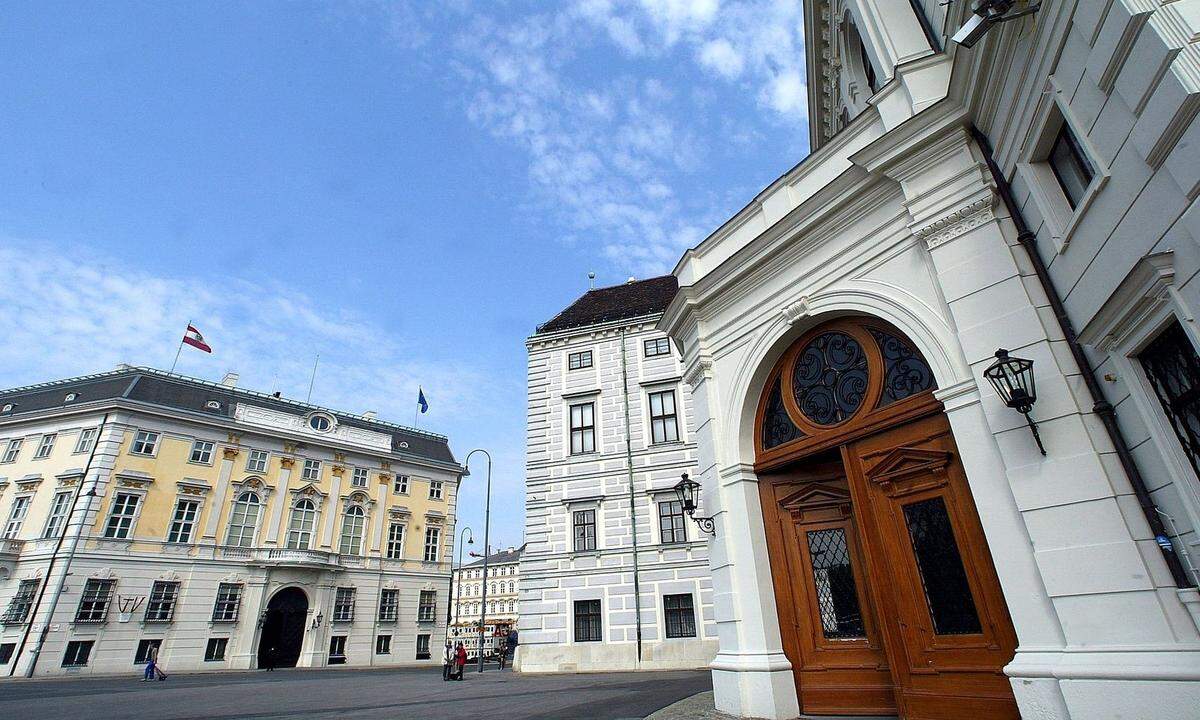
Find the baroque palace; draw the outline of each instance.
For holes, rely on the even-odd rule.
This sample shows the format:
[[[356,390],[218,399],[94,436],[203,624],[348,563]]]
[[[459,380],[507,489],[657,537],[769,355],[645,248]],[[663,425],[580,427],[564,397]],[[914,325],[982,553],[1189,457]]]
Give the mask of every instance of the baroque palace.
[[[481,617],[484,625],[483,646],[484,658],[494,656],[498,650],[505,650],[508,635],[516,631],[519,612],[518,604],[521,556],[524,550],[523,546],[517,548],[511,547],[490,554],[487,558],[486,578],[483,558],[454,569],[450,600],[451,604],[450,623],[448,637],[453,643],[462,642],[470,658],[478,657],[480,643],[479,629]]]
[[[115,371],[0,392],[0,667],[9,676],[130,673],[154,649],[167,672],[276,666],[437,664],[445,623],[457,486],[462,473],[444,437],[380,421],[374,413],[350,414],[238,388],[235,373],[216,384],[146,368],[123,366]]]

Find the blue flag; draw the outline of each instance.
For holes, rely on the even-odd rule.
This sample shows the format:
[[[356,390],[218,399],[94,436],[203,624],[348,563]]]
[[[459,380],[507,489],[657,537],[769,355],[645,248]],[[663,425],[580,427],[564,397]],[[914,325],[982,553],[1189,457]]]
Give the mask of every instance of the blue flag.
[[[423,414],[427,412],[429,406],[427,401],[423,393],[423,389],[419,387],[419,392],[417,402],[420,408],[420,412]]]

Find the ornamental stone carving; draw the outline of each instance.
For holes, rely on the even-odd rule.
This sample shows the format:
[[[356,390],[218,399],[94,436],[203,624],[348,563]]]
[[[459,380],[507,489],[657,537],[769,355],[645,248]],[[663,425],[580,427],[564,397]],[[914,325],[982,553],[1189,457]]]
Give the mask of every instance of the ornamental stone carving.
[[[914,235],[925,242],[928,248],[932,250],[962,235],[995,219],[993,208],[994,196],[990,192],[987,196],[979,198],[970,203],[931,223],[914,231]]]

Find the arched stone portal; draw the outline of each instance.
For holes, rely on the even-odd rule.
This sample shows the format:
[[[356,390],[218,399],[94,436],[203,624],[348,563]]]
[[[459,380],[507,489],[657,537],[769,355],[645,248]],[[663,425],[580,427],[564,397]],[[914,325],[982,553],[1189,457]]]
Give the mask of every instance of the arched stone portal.
[[[1013,657],[1017,641],[943,405],[934,397],[935,374],[909,340],[891,325],[872,318],[842,318],[818,326],[799,337],[773,366],[759,400],[755,420],[755,461],[777,610],[785,653],[792,665],[801,711],[812,714],[897,714],[911,718],[1019,718],[1004,667]]]
[[[272,658],[274,667],[295,667],[301,653],[307,619],[308,599],[304,591],[297,587],[292,586],[281,589],[270,599],[263,621],[258,650],[258,667],[268,667]]]

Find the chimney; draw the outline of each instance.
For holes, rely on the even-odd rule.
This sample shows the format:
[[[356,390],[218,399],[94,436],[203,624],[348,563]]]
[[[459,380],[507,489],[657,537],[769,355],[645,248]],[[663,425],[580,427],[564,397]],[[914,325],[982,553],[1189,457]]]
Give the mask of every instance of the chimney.
[[[373,410],[370,410],[363,413],[362,416],[364,419],[373,421],[377,419],[377,412]]]
[[[630,276],[626,282],[627,282],[627,284],[635,283],[636,282],[636,278],[634,276]]]
[[[231,388],[236,387],[239,379],[239,374],[235,372],[227,372],[221,381],[221,385]]]

